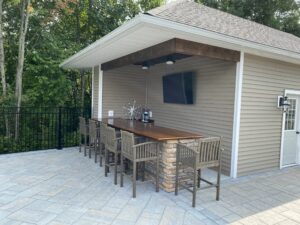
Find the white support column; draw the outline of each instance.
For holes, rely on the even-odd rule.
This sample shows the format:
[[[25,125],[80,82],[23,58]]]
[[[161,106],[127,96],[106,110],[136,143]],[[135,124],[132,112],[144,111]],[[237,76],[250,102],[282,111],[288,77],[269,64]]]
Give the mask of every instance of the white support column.
[[[240,56],[240,60],[237,64],[236,68],[236,72],[235,93],[234,114],[233,126],[232,145],[231,166],[231,177],[236,178],[237,176],[238,156],[239,141],[240,131],[240,118],[241,110],[242,90],[243,79],[244,65],[244,53],[245,52],[241,51]]]
[[[92,87],[91,92],[91,117],[94,117],[94,77],[95,71],[94,73],[95,67],[93,67],[92,70],[92,82],[91,89]]]
[[[99,67],[99,79],[98,96],[98,113],[97,118],[100,119],[102,118],[103,100],[103,71],[101,69],[101,64]]]

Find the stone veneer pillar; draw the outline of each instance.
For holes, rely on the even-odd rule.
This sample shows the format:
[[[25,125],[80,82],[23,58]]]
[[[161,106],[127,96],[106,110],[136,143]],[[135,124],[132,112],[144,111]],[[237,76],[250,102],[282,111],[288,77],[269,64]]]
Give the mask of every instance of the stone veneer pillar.
[[[173,140],[165,141],[161,143],[160,156],[160,187],[164,190],[168,192],[174,192],[175,190],[175,184],[176,162],[176,144],[179,143],[183,143],[189,145],[189,143],[193,143],[196,141],[193,139],[185,139],[181,140]],[[186,182],[187,182],[193,178],[188,176],[188,171],[183,172],[181,169],[180,174],[181,180],[184,178]],[[147,169],[153,172],[154,172],[154,166],[152,162],[146,164]]]

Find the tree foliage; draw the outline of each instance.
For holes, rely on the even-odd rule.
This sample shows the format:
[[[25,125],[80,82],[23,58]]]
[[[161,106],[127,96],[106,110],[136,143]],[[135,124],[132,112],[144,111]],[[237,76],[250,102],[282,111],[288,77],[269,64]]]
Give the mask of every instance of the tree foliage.
[[[90,71],[84,71],[64,70],[59,68],[59,64],[66,58],[112,31],[126,21],[132,18],[139,13],[160,5],[164,0],[128,0],[124,1],[116,0],[32,0],[30,6],[30,16],[26,38],[24,67],[23,72],[23,82],[22,105],[27,106],[82,106],[83,99],[86,106],[90,106],[90,90],[91,82]],[[20,12],[22,4],[22,0],[11,0],[3,2],[3,11],[2,24],[4,40],[5,64],[7,87],[8,96],[4,98],[2,91],[0,97],[0,105],[15,106],[14,88],[16,84],[15,75],[17,71],[18,49],[21,20]],[[84,95],[82,99],[82,92]]]
[[[299,25],[300,17],[299,6],[296,0],[291,0],[230,0],[195,0],[208,6],[222,10],[238,16],[244,18],[263,24],[270,27],[294,34],[295,35],[300,36],[300,23]]]
[[[30,6],[30,16],[25,48],[25,57],[23,73],[23,94],[22,99],[23,105],[36,106],[52,105],[57,106],[63,105],[82,106],[83,101],[86,106],[90,106],[90,98],[91,82],[90,71],[62,70],[58,65],[65,59],[113,30],[136,15],[158,6],[166,1],[163,0],[48,0],[32,0]],[[299,19],[299,7],[295,0],[195,0],[204,4],[284,31],[300,36]],[[18,55],[18,46],[21,18],[20,14],[21,0],[3,1],[2,25],[5,57],[5,71],[7,87],[7,95],[4,99],[2,86],[0,90],[0,105],[14,105],[15,99],[14,95],[15,79]]]

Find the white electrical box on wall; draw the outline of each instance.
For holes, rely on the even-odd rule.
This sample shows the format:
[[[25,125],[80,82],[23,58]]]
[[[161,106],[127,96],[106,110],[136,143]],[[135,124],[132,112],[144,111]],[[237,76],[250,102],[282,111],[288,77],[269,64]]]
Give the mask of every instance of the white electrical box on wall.
[[[108,117],[113,117],[114,115],[114,111],[113,110],[109,110],[108,113]]]

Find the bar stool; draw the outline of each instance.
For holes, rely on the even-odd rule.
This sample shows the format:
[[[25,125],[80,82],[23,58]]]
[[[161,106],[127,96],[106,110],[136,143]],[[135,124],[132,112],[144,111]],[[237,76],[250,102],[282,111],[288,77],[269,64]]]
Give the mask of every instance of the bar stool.
[[[100,139],[99,146],[100,150],[99,148],[100,160],[100,167],[102,167],[102,162],[104,156],[105,159],[105,144],[106,136],[105,136],[107,125],[104,123],[100,121]]]
[[[183,144],[177,144],[176,161],[176,174],[175,191],[175,195],[178,195],[178,187],[181,186],[189,191],[193,194],[192,206],[195,207],[196,201],[196,193],[200,188],[200,182],[202,181],[210,185],[201,189],[212,187],[216,187],[216,200],[219,201],[220,189],[221,163],[221,155],[223,150],[221,147],[221,137],[210,137],[208,138],[203,138],[196,142],[194,142],[192,146],[188,146]],[[179,170],[181,166],[185,167],[189,167],[193,169],[193,186],[191,191],[190,187],[180,183],[179,176]],[[217,182],[213,183],[201,177],[201,169],[211,167],[217,167]]]
[[[121,139],[114,128],[107,126],[106,125],[105,132],[105,175],[107,178],[107,174],[109,170],[110,166],[114,166],[115,169],[114,174],[114,184],[117,184],[117,169],[118,157],[120,156],[121,148],[120,143]],[[109,160],[109,156],[111,153],[114,159],[114,162],[110,163]]]
[[[86,122],[86,119],[83,117],[79,117],[79,152],[83,151],[82,150],[82,147],[84,147],[84,155],[86,156],[87,139],[88,133],[88,126]]]
[[[121,130],[121,135],[121,177],[120,186],[123,187],[123,174],[124,176],[123,162],[124,158],[128,159],[129,160],[133,163],[133,174],[132,178],[133,186],[133,198],[137,197],[136,196],[136,184],[137,164],[138,162],[142,162],[144,163],[148,161],[155,161],[156,163],[156,171],[155,175],[156,179],[156,192],[160,191],[159,190],[159,143],[157,142],[146,142],[138,144],[135,144],[135,138],[134,134]]]
[[[91,158],[92,150],[94,151],[95,157],[95,163],[97,163],[97,155],[99,154],[100,148],[99,142],[100,140],[100,133],[98,125],[98,122],[94,120],[90,119],[89,120],[89,142],[88,146],[89,152],[89,158]]]

